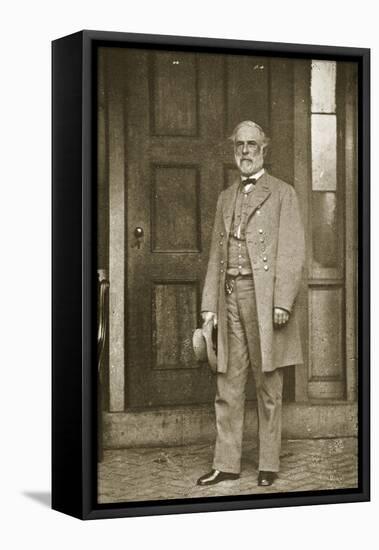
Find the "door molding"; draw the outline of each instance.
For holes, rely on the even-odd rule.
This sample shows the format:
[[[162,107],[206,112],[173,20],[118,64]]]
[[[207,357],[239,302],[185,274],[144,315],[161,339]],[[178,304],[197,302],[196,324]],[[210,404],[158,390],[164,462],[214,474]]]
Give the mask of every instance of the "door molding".
[[[311,179],[310,123],[309,111],[310,107],[310,64],[309,60],[299,61],[294,64],[294,187],[298,197],[304,225],[309,221],[309,191]],[[304,364],[295,366],[295,402],[308,401],[308,370],[309,360],[308,356],[309,344],[308,289],[308,257],[305,264],[303,279],[297,300],[299,322],[303,346]],[[310,231],[306,231],[306,254],[310,249]]]
[[[108,149],[109,205],[109,279],[110,283],[109,306],[109,411],[114,412],[124,411],[125,407],[125,268],[125,170],[124,116],[123,97],[124,83],[120,80],[124,72],[125,60],[124,62],[125,50],[110,49],[106,53],[108,62],[106,66],[112,65],[112,73],[106,72],[108,83],[107,87],[109,98],[107,102],[108,112]]]

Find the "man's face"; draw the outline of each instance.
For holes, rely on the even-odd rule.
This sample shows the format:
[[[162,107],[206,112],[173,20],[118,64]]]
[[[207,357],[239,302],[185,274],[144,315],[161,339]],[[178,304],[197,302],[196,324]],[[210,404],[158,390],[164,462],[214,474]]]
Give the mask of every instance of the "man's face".
[[[235,137],[234,148],[235,161],[238,168],[243,176],[250,176],[259,171],[263,167],[264,161],[264,137],[258,128],[243,126],[238,131]]]

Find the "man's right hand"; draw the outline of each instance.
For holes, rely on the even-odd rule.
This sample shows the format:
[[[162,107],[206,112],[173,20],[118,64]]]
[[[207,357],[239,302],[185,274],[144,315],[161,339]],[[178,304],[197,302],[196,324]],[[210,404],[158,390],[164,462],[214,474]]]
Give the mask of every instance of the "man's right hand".
[[[203,321],[203,326],[207,325],[210,322],[212,322],[214,327],[218,326],[217,325],[217,313],[205,311],[201,313],[201,314]]]

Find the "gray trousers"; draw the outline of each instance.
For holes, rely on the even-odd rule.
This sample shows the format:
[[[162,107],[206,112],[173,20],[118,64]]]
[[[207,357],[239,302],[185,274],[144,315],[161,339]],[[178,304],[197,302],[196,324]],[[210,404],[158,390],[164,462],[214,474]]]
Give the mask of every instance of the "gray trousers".
[[[283,376],[282,369],[277,369],[271,372],[261,372],[260,342],[257,318],[254,283],[252,278],[236,277],[232,294],[226,296],[227,310],[228,344],[229,352],[227,373],[217,373],[217,390],[215,404],[217,435],[214,457],[213,468],[224,472],[239,473],[240,469],[245,405],[245,389],[249,368],[252,368],[256,384],[258,416],[259,470],[279,472],[279,459],[281,444],[281,423]]]

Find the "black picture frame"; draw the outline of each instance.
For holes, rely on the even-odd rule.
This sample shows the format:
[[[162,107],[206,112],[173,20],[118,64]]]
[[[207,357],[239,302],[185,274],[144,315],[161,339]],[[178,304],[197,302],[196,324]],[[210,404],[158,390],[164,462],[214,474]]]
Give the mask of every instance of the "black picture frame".
[[[52,144],[53,167],[52,171],[53,189],[52,207],[53,217],[53,264],[52,269],[53,287],[52,422],[52,509],[83,519],[90,519],[290,506],[369,501],[370,497],[370,193],[370,49],[171,36],[136,34],[85,30],[52,42],[52,84],[53,106]],[[95,105],[96,83],[96,48],[103,45],[149,48],[165,48],[241,54],[249,52],[290,57],[344,60],[358,62],[359,78],[358,128],[359,134],[358,169],[359,181],[358,222],[359,236],[358,353],[359,361],[358,408],[359,430],[359,485],[357,489],[347,489],[285,494],[205,498],[102,505],[96,502],[97,428],[96,305],[97,301],[96,260],[96,116]]]

